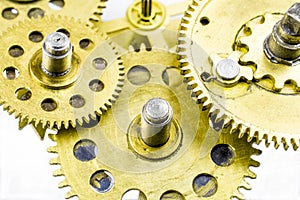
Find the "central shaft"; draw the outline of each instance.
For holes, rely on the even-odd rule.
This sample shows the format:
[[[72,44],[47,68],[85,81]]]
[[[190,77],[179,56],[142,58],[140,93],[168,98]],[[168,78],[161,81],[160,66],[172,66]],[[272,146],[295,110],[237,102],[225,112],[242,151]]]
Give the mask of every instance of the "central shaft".
[[[143,141],[148,145],[152,147],[159,147],[164,145],[168,140],[170,136],[170,129],[172,121],[173,113],[172,108],[169,103],[165,100],[160,98],[154,98],[150,100],[144,105],[144,106],[142,110],[141,129],[141,136]]]
[[[44,43],[43,42],[42,53],[42,66],[43,70],[47,75],[54,76],[60,76],[64,75],[69,72],[72,62],[72,45],[67,35],[58,32],[54,32],[47,36]]]
[[[142,0],[142,15],[145,17],[149,17],[151,16],[152,8],[152,0]]]

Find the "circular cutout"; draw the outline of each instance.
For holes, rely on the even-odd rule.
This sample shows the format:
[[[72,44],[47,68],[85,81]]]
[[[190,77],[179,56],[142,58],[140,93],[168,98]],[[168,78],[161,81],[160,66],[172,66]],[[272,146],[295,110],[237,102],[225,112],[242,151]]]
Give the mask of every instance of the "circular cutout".
[[[122,199],[123,200],[147,200],[146,195],[141,191],[137,189],[132,189],[127,191],[123,194]]]
[[[110,191],[113,188],[114,184],[114,179],[111,173],[105,170],[101,170],[96,172],[91,176],[90,180],[90,184],[93,189],[97,192],[102,193],[106,193]]]
[[[81,140],[75,144],[75,145],[73,149],[74,156],[79,160],[83,162],[91,161],[92,160],[96,158],[98,153],[98,148],[96,144],[93,141],[89,140],[85,139],[87,140]]]
[[[24,51],[22,47],[18,45],[14,45],[10,47],[9,50],[9,55],[13,57],[19,57],[23,55],[24,53]]]
[[[80,48],[86,50],[90,49],[93,45],[93,42],[89,39],[83,39],[81,40],[80,40],[79,44]]]
[[[62,33],[66,35],[68,36],[66,37],[70,37],[70,32],[67,30],[63,28],[59,29],[55,32],[57,32]]]
[[[150,81],[151,75],[151,74],[149,70],[146,67],[142,66],[138,66],[140,65],[136,66],[135,66],[130,69],[127,74],[127,78],[131,84],[136,85],[143,85]]]
[[[216,178],[208,174],[200,174],[194,179],[193,184],[193,189],[197,196],[202,197],[210,197],[214,195],[217,191],[218,187],[218,184]]]
[[[57,108],[57,104],[56,101],[50,98],[46,98],[48,99],[44,99],[41,104],[41,108],[45,111],[49,112],[53,111]]]
[[[5,8],[2,12],[2,17],[5,19],[11,20],[16,18],[19,14],[18,10],[14,8],[10,7],[11,8]]]
[[[176,87],[180,86],[183,82],[183,79],[181,73],[180,75],[180,70],[176,67],[169,67],[165,69],[162,74],[162,79],[165,84],[170,87]]]
[[[227,144],[218,144],[212,149],[211,153],[211,157],[214,163],[219,166],[224,167],[231,165],[234,161],[235,155],[235,153],[232,147]]]
[[[25,88],[20,88],[16,90],[15,94],[18,99],[22,101],[25,101],[30,99],[32,95],[32,93],[29,89]]]
[[[89,84],[89,88],[94,92],[101,92],[104,88],[104,83],[98,79],[96,79],[92,80]]]
[[[38,31],[34,31],[30,33],[29,36],[29,40],[35,43],[38,43],[42,41],[44,37],[42,33]]]
[[[17,78],[18,78],[19,74],[19,71],[14,67],[8,67],[4,69],[3,72],[3,77],[9,80],[13,80]]]
[[[170,191],[168,191],[163,194],[160,198],[160,200],[185,200],[184,196],[180,193],[176,191],[172,190]]]
[[[48,6],[52,9],[58,11],[56,10],[61,10],[64,6],[65,4],[64,0],[50,0],[48,4]]]
[[[80,108],[84,106],[85,104],[85,99],[80,95],[75,95],[71,97],[69,101],[69,103],[72,107],[76,108]]]
[[[93,61],[93,66],[98,70],[104,70],[107,66],[107,61],[105,59],[101,58],[95,58]]]
[[[203,17],[200,19],[200,23],[204,26],[208,25],[210,22],[209,18],[207,17]]]
[[[37,19],[39,18],[43,18],[45,15],[45,11],[40,8],[33,8],[29,10],[28,13],[28,17],[31,18]]]

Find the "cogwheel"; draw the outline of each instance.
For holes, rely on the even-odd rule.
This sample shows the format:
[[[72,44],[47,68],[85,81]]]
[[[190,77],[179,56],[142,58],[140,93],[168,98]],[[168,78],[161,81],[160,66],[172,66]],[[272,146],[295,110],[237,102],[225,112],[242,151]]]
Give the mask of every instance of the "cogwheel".
[[[88,23],[89,19],[92,14],[94,19],[99,19],[103,9],[105,8],[105,4],[107,0],[87,0],[83,1],[69,0],[58,0],[54,1],[40,0],[18,0],[12,1],[6,0],[2,0],[0,3],[1,12],[0,23],[1,25],[0,32],[5,31],[9,27],[19,22],[29,18],[34,18],[43,17],[48,14],[49,16],[58,14],[66,16],[73,17],[76,19],[83,20],[83,22]]]
[[[114,48],[108,42],[104,42],[106,37],[104,34],[95,32],[87,27],[82,22],[66,17],[54,16],[50,17],[46,16],[44,18],[36,20],[27,20],[14,27],[10,28],[0,37],[2,42],[0,49],[2,53],[0,61],[0,69],[3,73],[0,77],[0,83],[3,87],[0,97],[0,102],[10,114],[15,113],[15,117],[20,119],[20,121],[33,124],[36,126],[40,124],[44,128],[51,128],[55,127],[60,129],[63,124],[66,129],[70,125],[74,127],[78,124],[81,125],[91,119],[96,119],[97,115],[102,114],[103,110],[107,110],[116,99],[121,89],[123,78],[123,69],[121,61],[111,63],[115,53]],[[71,41],[66,46],[71,53],[65,54],[67,58],[59,59],[54,59],[41,47],[44,46],[50,50],[52,38],[55,41]],[[64,67],[69,67],[65,71],[61,72],[55,66]],[[70,44],[73,48],[68,48]],[[64,51],[55,52],[53,53],[59,53]]]
[[[252,142],[247,141],[247,137],[238,138],[238,134],[234,132],[230,133],[230,127],[219,132],[215,118],[208,120],[206,112],[202,112],[200,107],[191,99],[178,67],[177,55],[166,50],[152,49],[147,51],[143,45],[138,51],[131,50],[122,54],[126,73],[123,90],[118,100],[111,109],[102,115],[100,121],[92,126],[75,129],[61,130],[55,135],[50,135],[51,139],[56,142],[56,146],[48,148],[49,153],[58,153],[58,157],[51,160],[49,164],[62,166],[53,175],[66,177],[59,185],[60,188],[70,186],[71,190],[66,194],[66,198],[77,197],[82,200],[95,199],[159,199],[163,200],[172,199],[183,199],[190,200],[203,197],[211,199],[228,199],[232,198],[245,199],[238,189],[242,188],[247,189],[251,188],[244,178],[256,178],[255,174],[249,170],[249,166],[259,167],[259,163],[251,158],[252,155],[259,155],[260,151],[252,147]],[[144,128],[139,123],[143,106],[149,99],[158,97],[167,101],[173,109],[172,125],[169,131],[162,130],[159,134],[171,133],[167,142],[159,146],[147,145],[146,138],[140,135],[146,132],[139,131]],[[130,197],[126,196],[135,192],[139,194],[139,198]]]
[[[276,148],[282,143],[285,149],[292,145],[294,149],[297,149],[300,143],[299,138],[300,130],[296,122],[299,120],[299,116],[300,106],[298,102],[298,96],[290,93],[278,94],[262,88],[260,84],[270,84],[268,80],[260,82],[252,81],[248,70],[246,74],[249,79],[240,78],[239,72],[245,72],[246,68],[251,69],[253,77],[255,70],[236,59],[239,52],[234,49],[237,34],[244,23],[266,12],[273,13],[284,13],[295,2],[290,0],[286,1],[261,1],[259,5],[252,1],[235,0],[229,4],[226,0],[210,1],[205,1],[193,0],[181,23],[178,49],[182,71],[189,86],[192,91],[192,96],[196,98],[198,102],[203,104],[203,109],[208,109],[211,114],[217,114],[217,118],[224,121],[224,126],[230,125],[235,129],[239,130],[241,135],[248,134],[249,139],[257,138],[258,142],[265,140],[267,147],[273,140]],[[215,74],[214,67],[220,67],[220,74]],[[223,70],[224,63],[228,65],[228,70]],[[236,12],[236,17],[232,17],[232,12]],[[221,10],[223,12],[215,12]]]
[[[275,14],[268,13],[257,17],[245,24],[238,35],[237,45],[237,49],[246,47],[247,49],[246,53],[240,58],[241,62],[248,64],[254,64],[255,70],[254,76],[257,81],[267,78],[274,82],[270,87],[265,83],[259,84],[264,88],[278,92],[286,93],[286,89],[282,91],[286,84],[294,84],[294,89],[299,91],[300,81],[300,68],[296,66],[291,67],[290,65],[270,62],[269,61],[264,52],[264,43],[266,39],[270,34],[275,24],[281,20],[284,16],[284,14],[275,13]]]
[[[163,5],[163,4],[156,0],[148,1],[150,0],[136,0],[128,7],[127,13],[125,17],[105,22],[95,22],[93,26],[103,28],[110,37],[114,38],[115,42],[127,50],[129,46],[133,46],[135,48],[139,48],[141,44],[145,44],[147,48],[151,48],[153,46],[169,49],[176,46],[177,42],[177,33],[178,27],[180,20],[174,18],[179,15],[184,13],[184,9],[187,5],[186,1],[179,3],[172,4],[168,6]],[[123,40],[125,36],[127,39]]]

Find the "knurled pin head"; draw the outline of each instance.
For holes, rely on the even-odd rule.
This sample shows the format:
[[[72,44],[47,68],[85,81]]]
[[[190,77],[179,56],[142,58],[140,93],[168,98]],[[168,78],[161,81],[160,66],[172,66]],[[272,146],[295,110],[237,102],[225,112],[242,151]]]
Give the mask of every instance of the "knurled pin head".
[[[300,3],[296,3],[291,7],[290,7],[283,18],[281,22],[281,25],[284,31],[288,34],[292,36],[300,36]]]

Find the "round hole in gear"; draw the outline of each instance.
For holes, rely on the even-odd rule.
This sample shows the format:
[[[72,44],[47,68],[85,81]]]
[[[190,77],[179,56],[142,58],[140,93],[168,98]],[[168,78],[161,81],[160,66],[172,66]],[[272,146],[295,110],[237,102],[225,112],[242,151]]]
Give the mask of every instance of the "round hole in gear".
[[[145,67],[144,66],[136,65],[138,66],[134,66],[128,71],[127,76],[127,78],[130,83],[134,85],[143,85],[150,81],[151,75],[150,71]]]
[[[53,111],[57,108],[57,104],[56,101],[50,98],[47,98],[43,100],[41,104],[41,108],[45,111],[49,112]]]
[[[35,43],[37,43],[41,42],[44,38],[43,34],[41,32],[37,31],[34,31],[30,33],[29,36],[29,40]]]
[[[168,67],[163,71],[162,75],[162,79],[165,84],[170,87],[178,87],[183,83],[183,79],[181,74],[180,73],[180,69],[179,69],[176,67]]]
[[[64,0],[50,0],[48,4],[48,5],[52,10],[56,10],[57,11],[62,9],[65,5],[65,4]]]
[[[76,108],[80,108],[84,106],[85,104],[85,99],[80,95],[75,95],[71,97],[69,101],[69,103],[72,107]]]
[[[9,50],[9,55],[13,57],[19,57],[23,55],[24,53],[24,51],[22,47],[18,45],[14,45],[10,47]]]
[[[45,15],[45,11],[40,8],[31,8],[28,12],[28,14],[27,14],[29,18],[35,18],[33,19],[43,18]]]
[[[83,39],[81,40],[80,40],[79,44],[80,48],[86,50],[90,49],[94,46],[92,41],[89,39]]]
[[[89,183],[90,181],[90,185],[96,192],[101,193],[106,193],[110,191],[113,188],[114,184],[114,178],[111,173],[105,170],[100,170],[96,172],[91,176]]]
[[[11,20],[16,18],[19,14],[19,11],[16,9],[12,7],[7,8],[3,9],[2,13],[2,17],[5,19]]]
[[[17,78],[18,78],[19,74],[19,71],[14,67],[11,66],[6,68],[3,70],[3,77],[9,80],[13,80]]]
[[[56,32],[62,33],[68,36],[69,37],[70,37],[70,33],[67,29],[61,28],[60,30],[59,28]]]
[[[106,60],[102,58],[96,58],[93,60],[93,64],[94,68],[96,68],[98,70],[104,70],[107,66],[108,65]]]
[[[123,194],[123,195],[121,200],[147,200],[147,197],[146,196],[141,190],[137,189],[131,189],[127,191]]]
[[[98,79],[93,79],[95,80],[90,81],[89,86],[90,89],[94,92],[101,92],[104,88],[104,83]]]
[[[184,196],[180,193],[179,192],[174,190],[172,190],[165,192],[160,198],[160,200],[185,200]]]
[[[32,93],[29,89],[25,88],[20,88],[16,90],[15,93],[15,94],[17,98],[18,99],[22,101],[26,101],[30,99],[32,95]]]
[[[211,157],[214,163],[219,166],[224,167],[231,165],[234,161],[235,155],[235,153],[232,147],[227,144],[218,144],[212,149],[211,153]]]
[[[82,140],[80,140],[80,141],[76,143],[73,149],[73,153],[77,160],[84,162],[90,161],[96,158],[98,153],[98,148],[96,144],[93,141],[86,139]]]
[[[194,179],[193,184],[193,189],[197,196],[202,197],[211,197],[216,193],[218,188],[218,184],[216,178],[209,174],[200,174]]]
[[[208,25],[210,22],[209,18],[207,17],[203,17],[200,19],[200,23],[204,26]]]

